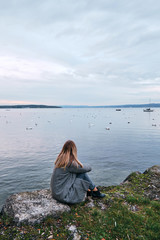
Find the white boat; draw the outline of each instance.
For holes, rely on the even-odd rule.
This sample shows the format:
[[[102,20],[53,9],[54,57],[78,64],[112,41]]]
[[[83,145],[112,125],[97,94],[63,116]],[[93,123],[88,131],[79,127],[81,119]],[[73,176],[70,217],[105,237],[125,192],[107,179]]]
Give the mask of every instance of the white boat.
[[[148,108],[142,110],[145,112],[153,112],[155,110]]]

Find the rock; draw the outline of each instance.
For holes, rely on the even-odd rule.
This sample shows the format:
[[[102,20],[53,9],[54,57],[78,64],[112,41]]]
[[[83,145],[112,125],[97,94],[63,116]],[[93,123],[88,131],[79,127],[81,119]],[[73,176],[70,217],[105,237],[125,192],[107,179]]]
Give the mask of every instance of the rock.
[[[127,176],[127,178],[122,182],[124,183],[129,181],[129,183],[132,179],[134,177],[141,174],[139,171],[134,171],[136,172],[133,172]]]
[[[78,233],[77,229],[75,225],[72,225],[67,227],[70,232],[71,232],[73,236],[72,240],[80,240],[81,238],[81,237]]]
[[[130,209],[132,212],[136,212],[139,211],[139,207],[136,205],[130,205]]]
[[[151,167],[144,171],[144,173],[136,172],[131,173],[123,182],[121,185],[126,184],[132,184],[132,180],[136,179],[137,176],[137,180],[140,174],[141,176],[140,180],[139,185],[141,184],[144,189],[144,191],[143,195],[151,200],[160,200],[160,165],[155,165]],[[143,185],[143,184],[147,184],[148,182],[148,186]],[[145,177],[146,175],[146,179]]]
[[[53,239],[53,235],[51,235],[47,238],[49,239]]]
[[[147,169],[144,173],[145,174],[149,174],[150,176],[150,181],[147,188],[145,189],[144,194],[144,195],[152,200],[158,200],[159,202],[160,198],[160,165],[155,165]]]
[[[145,174],[149,173],[149,174],[153,175],[151,174],[160,175],[160,165],[155,165],[147,169],[144,173]]]
[[[2,214],[5,214],[13,218],[14,222],[18,225],[21,223],[25,222],[31,224],[33,224],[41,222],[44,218],[48,216],[52,216],[56,217],[63,213],[63,212],[67,212],[70,211],[70,207],[68,205],[60,203],[54,199],[52,198],[50,190],[44,189],[43,190],[39,190],[31,192],[24,192],[11,195],[6,201],[6,202],[2,209]]]
[[[112,195],[115,197],[121,199],[119,198],[125,199],[125,195],[123,194],[118,193],[120,192],[116,192]]]
[[[128,207],[128,211],[129,210],[133,212],[136,212],[140,210],[140,208],[136,205],[130,205],[128,202],[124,201],[123,204],[124,205]]]
[[[97,202],[97,204],[100,208],[102,210],[106,210],[106,208],[105,204],[104,204],[101,202]]]
[[[86,207],[91,208],[95,207],[95,205],[93,199],[89,198],[88,199],[89,202],[86,204]]]

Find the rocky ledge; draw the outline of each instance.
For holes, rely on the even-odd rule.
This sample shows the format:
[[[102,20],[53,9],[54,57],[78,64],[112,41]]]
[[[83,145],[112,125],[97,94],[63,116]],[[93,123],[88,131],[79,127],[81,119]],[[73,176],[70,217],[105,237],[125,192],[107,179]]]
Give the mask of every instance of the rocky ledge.
[[[44,189],[43,190],[39,190],[31,192],[24,192],[11,195],[6,201],[6,202],[2,209],[1,215],[6,216],[6,215],[12,218],[14,222],[18,225],[26,222],[32,224],[39,223],[48,216],[58,217],[64,212],[70,212],[70,206],[58,202],[52,198],[50,190]],[[143,196],[151,200],[155,200],[160,201],[160,166],[156,165],[146,170],[144,173],[136,172],[131,173],[119,186],[103,187],[100,188],[106,193],[105,203],[106,207],[103,203],[103,201],[99,200],[98,204],[102,210],[106,208],[108,203],[114,198],[121,198],[125,200],[126,196],[131,193],[132,196],[133,192],[139,193]],[[94,207],[94,203],[92,199],[89,199],[85,207]],[[132,210],[136,209],[136,207],[132,206]],[[114,189],[111,191],[109,190]]]
[[[132,188],[136,190],[134,191],[140,191],[143,195],[143,196],[148,198],[151,200],[160,200],[160,165],[154,165],[143,172],[145,173],[141,173],[137,171],[132,173],[126,178],[122,184],[128,184],[132,185]]]
[[[2,209],[2,215],[6,215],[12,218],[13,218],[14,222],[18,225],[21,223],[28,223],[32,224],[41,222],[42,220],[48,216],[58,217],[60,215],[64,212],[66,212],[70,211],[70,207],[68,205],[64,204],[61,203],[52,198],[50,190],[46,189],[42,189],[44,190],[39,190],[31,192],[24,192],[11,195],[6,201],[5,204]]]

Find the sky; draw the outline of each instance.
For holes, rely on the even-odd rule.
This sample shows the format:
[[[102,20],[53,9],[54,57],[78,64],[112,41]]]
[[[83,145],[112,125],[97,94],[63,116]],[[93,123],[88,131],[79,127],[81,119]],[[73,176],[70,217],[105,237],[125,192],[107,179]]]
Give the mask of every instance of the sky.
[[[106,105],[147,103],[152,102],[160,103],[160,0],[136,0],[132,1],[124,0],[35,0],[0,0],[0,105],[11,104],[32,104],[65,105]]]

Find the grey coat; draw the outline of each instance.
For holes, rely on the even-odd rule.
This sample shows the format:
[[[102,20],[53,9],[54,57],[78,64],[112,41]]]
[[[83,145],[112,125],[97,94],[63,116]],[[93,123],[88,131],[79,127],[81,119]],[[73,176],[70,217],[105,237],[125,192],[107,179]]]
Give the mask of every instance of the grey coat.
[[[62,168],[55,168],[53,171],[51,179],[51,187],[52,197],[57,200],[61,202],[68,203],[78,203],[83,201],[87,190],[88,190],[90,184],[89,182],[79,178],[77,178],[77,173],[83,173],[91,171],[91,167],[87,165],[83,166],[83,168],[79,166],[74,166],[73,163],[70,167]]]

